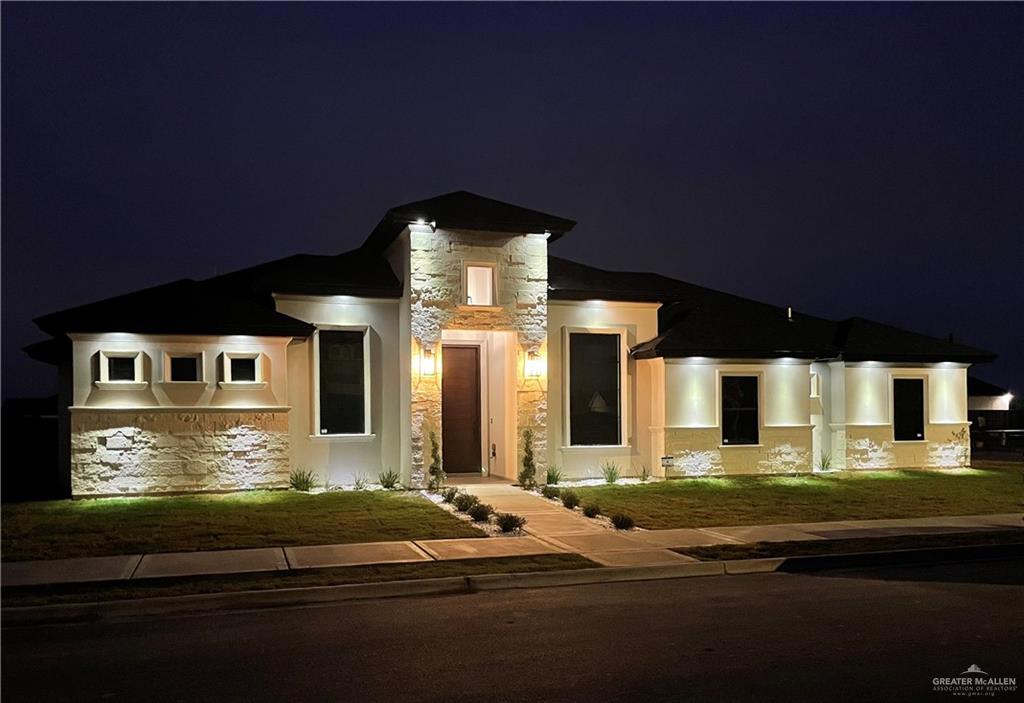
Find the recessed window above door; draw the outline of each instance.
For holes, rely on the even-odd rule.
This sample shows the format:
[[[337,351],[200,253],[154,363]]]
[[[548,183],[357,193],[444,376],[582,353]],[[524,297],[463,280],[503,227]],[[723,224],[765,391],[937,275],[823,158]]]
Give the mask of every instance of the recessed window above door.
[[[496,305],[495,284],[495,265],[488,264],[467,263],[465,267],[465,304],[473,306],[483,306],[487,307]]]

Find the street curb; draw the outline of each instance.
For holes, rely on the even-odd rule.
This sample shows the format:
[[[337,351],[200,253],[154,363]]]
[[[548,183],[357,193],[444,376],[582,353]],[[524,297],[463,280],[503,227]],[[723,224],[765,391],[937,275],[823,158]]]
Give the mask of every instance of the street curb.
[[[952,547],[943,547],[851,553],[844,554],[793,556],[784,558],[784,563],[778,566],[778,571],[793,573],[809,572],[830,569],[846,569],[868,567],[881,567],[895,565],[971,561],[1011,557],[1024,557],[1024,543]]]
[[[560,571],[491,574],[330,586],[174,596],[88,603],[2,608],[2,627],[88,622],[111,619],[166,616],[326,604],[348,601],[413,596],[463,594],[514,589],[537,588],[724,575],[742,575],[777,572],[797,573],[833,569],[956,561],[969,561],[1024,556],[1023,544],[943,548],[698,562],[649,566],[592,568]]]

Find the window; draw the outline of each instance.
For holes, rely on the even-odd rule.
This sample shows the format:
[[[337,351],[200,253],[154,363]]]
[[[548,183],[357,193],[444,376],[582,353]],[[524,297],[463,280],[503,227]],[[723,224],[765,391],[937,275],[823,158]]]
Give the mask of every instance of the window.
[[[173,354],[167,353],[165,357],[165,382],[180,383],[195,383],[203,381],[203,353]]]
[[[369,433],[368,422],[367,335],[365,330],[334,330],[322,329],[317,332],[318,370],[318,431],[320,435],[365,434]]]
[[[126,357],[111,357],[107,359],[108,367],[108,381],[126,381],[133,382],[136,380],[135,375],[135,359]]]
[[[759,432],[758,376],[721,376],[722,445],[745,445],[758,444]]]
[[[569,437],[571,446],[618,445],[623,443],[622,437],[621,338],[619,333],[584,333],[574,332],[569,334]]]
[[[478,306],[495,306],[494,283],[495,267],[487,264],[466,264],[465,271],[466,305]]]
[[[243,385],[250,386],[263,386],[262,355],[258,352],[224,352],[223,357],[223,379],[221,386]]]
[[[143,354],[138,351],[100,351],[98,358],[98,371],[96,385],[100,387],[107,387],[124,389],[145,387],[143,368]]]
[[[924,439],[924,380],[919,378],[894,378],[893,383],[893,425],[895,441],[918,441]]]

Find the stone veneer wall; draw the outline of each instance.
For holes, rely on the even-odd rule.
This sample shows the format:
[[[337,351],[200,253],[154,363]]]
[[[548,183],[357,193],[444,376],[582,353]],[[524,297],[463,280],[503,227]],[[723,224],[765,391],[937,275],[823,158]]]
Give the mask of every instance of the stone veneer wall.
[[[413,359],[418,359],[421,348],[433,349],[437,359],[438,373],[433,377],[420,377],[417,363],[413,363],[411,409],[412,485],[423,485],[430,454],[429,433],[433,430],[441,443],[441,373],[440,346],[443,330],[500,330],[517,332],[517,424],[515,440],[517,448],[517,466],[521,465],[522,431],[528,427],[534,429],[534,452],[541,477],[546,467],[547,443],[547,392],[524,382],[522,375],[522,353],[536,351],[545,357],[547,333],[547,241],[542,236],[502,235],[490,233],[414,230],[410,234],[410,306]],[[463,266],[464,262],[494,262],[496,266],[496,309],[473,309],[463,305]]]
[[[72,496],[213,491],[287,487],[289,474],[289,446],[288,415],[284,412],[115,412],[98,410],[73,412],[71,420],[71,466]]]
[[[720,428],[665,428],[665,444],[666,456],[673,456],[673,467],[667,470],[667,476],[695,476],[737,474],[793,473],[808,472],[812,470],[812,429],[808,427],[765,427],[760,430],[761,445],[721,447]]]
[[[861,426],[847,425],[845,434],[846,469],[929,468],[950,468],[970,465],[969,423],[953,423],[949,424],[928,424],[925,433],[927,439],[923,441],[893,442],[893,429],[891,425],[871,426]]]

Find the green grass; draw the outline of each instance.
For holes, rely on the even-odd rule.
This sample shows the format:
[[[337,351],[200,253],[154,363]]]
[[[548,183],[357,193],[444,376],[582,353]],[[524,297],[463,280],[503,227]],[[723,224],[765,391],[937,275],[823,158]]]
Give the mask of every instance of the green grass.
[[[4,607],[75,603],[212,593],[323,586],[499,573],[526,572],[595,568],[600,566],[581,556],[573,554],[548,554],[534,556],[475,559],[298,570],[259,574],[142,580],[113,584],[74,584],[5,588],[2,593]]]
[[[639,527],[650,529],[810,522],[855,519],[899,518],[1017,512],[1024,510],[1024,464],[988,462],[984,468],[953,470],[912,470],[866,471],[792,477],[776,476],[747,476],[677,479],[647,484],[620,486],[598,486],[575,489],[584,503],[597,503],[604,514],[624,513],[633,517]]]
[[[333,492],[314,495],[280,490],[219,495],[52,501],[3,505],[2,514],[2,558],[11,561],[138,553],[209,550],[252,547],[288,546],[434,538],[481,537],[482,533],[415,494],[391,492]]]
[[[984,532],[855,538],[834,540],[779,542],[761,542],[749,544],[727,544],[679,548],[674,551],[706,561],[851,553],[894,550],[1011,544],[1024,544],[1024,529]]]

